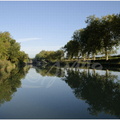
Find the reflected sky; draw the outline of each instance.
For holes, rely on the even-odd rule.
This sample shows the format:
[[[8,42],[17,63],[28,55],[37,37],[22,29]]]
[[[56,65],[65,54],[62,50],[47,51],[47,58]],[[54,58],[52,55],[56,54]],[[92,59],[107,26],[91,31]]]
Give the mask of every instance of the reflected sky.
[[[105,118],[109,119],[110,118],[119,118],[120,116],[120,101],[119,103],[120,96],[119,92],[120,94],[119,72],[97,70],[79,69],[75,70],[75,69],[71,70],[62,68],[54,68],[54,69],[50,71],[50,68],[30,68],[25,77],[21,78],[21,87],[17,88],[16,91],[9,102],[8,101],[0,105],[0,118],[17,118],[25,118],[31,119],[40,118],[38,119],[47,118],[51,118],[57,119],[59,118],[64,119],[69,118],[67,119],[73,118],[71,119],[79,118],[77,119],[90,118],[101,118],[99,119]],[[58,71],[58,74],[56,74],[56,71]]]

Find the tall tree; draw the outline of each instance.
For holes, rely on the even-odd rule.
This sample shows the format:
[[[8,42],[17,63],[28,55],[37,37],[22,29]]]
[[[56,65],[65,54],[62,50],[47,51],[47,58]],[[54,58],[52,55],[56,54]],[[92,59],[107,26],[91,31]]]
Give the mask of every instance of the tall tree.
[[[101,41],[102,40],[103,47],[105,51],[106,60],[108,60],[108,52],[109,50],[113,50],[113,47],[117,47],[119,44],[119,40],[120,38],[117,38],[113,28],[111,24],[115,24],[112,22],[115,15],[114,14],[112,15],[108,15],[101,18],[101,27],[104,29],[101,31],[102,33]]]
[[[84,32],[85,34],[85,29],[79,29],[81,30],[77,30],[74,32],[72,37],[73,41],[77,41],[78,43],[78,51],[77,51],[79,55],[80,57],[80,55],[84,57],[85,57],[86,52],[85,48],[86,44],[84,37],[85,38],[84,34],[85,36]],[[81,39],[82,38],[84,39]]]
[[[72,59],[74,56],[77,57],[78,57],[79,49],[79,42],[74,40],[70,40],[64,47],[66,49],[64,50],[68,52],[67,53],[68,57]]]
[[[102,50],[101,35],[101,31],[102,29],[100,25],[101,23],[100,24],[100,19],[94,16],[91,16],[87,17],[86,23],[88,24],[86,28],[85,29],[86,43],[87,43],[86,47],[86,51],[88,51],[90,55],[91,52],[91,56],[92,54],[95,61],[95,55],[97,55],[99,51],[100,52]]]
[[[119,15],[113,15],[115,14],[111,15],[104,16],[100,18],[98,18],[94,16],[89,16],[87,19],[86,23],[88,24],[87,27],[88,28],[89,28],[91,32],[89,38],[89,43],[92,43],[91,39],[92,40],[93,38],[94,43],[92,47],[94,49],[91,51],[96,52],[93,50],[98,50],[100,51],[101,49],[105,51],[106,60],[108,60],[108,55],[109,51],[113,50],[113,49],[119,45],[120,34],[120,30],[118,30],[120,27],[120,22]]]

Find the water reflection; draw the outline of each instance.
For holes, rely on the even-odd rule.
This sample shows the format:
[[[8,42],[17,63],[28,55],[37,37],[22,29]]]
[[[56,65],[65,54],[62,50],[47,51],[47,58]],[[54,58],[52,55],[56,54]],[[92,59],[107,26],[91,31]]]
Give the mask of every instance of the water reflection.
[[[104,74],[100,74],[101,70],[97,72],[95,71],[97,70],[83,69],[84,70],[76,69],[52,68],[53,69],[46,67],[48,68],[44,68],[40,69],[38,68],[35,70],[43,76],[50,76],[65,77],[61,79],[64,80],[73,90],[73,92],[76,97],[77,98],[81,100],[85,100],[86,103],[90,105],[89,106],[88,110],[91,115],[95,115],[96,117],[99,113],[103,112],[107,114],[113,115],[119,118],[120,118],[120,84],[118,79],[118,75],[116,75],[112,74],[109,70],[104,71]],[[117,82],[114,81],[117,80]]]
[[[3,104],[3,103],[11,100],[14,93],[17,92],[17,88],[21,87],[21,79],[24,78],[28,71],[30,67],[28,66],[27,66],[23,68],[17,68],[13,70],[9,73],[10,72],[0,71],[0,105]]]
[[[90,114],[94,115],[98,115],[99,113],[104,112],[107,114],[113,115],[119,117],[120,117],[120,85],[118,82],[114,82],[115,78],[116,80],[118,76],[112,74],[106,70],[106,72],[104,75],[100,75],[94,71],[92,72],[89,71],[89,68],[87,71],[85,70],[81,72],[79,71],[73,71],[68,70],[67,73],[67,74],[63,80],[73,89],[73,92],[78,99],[80,99],[84,100],[89,104],[89,108],[88,109],[90,113]]]
[[[42,67],[40,68],[36,67],[36,72],[43,76],[43,77],[46,76],[52,76],[50,77],[54,76],[59,77],[64,77],[65,75],[65,73],[63,69],[56,67],[52,67],[48,66],[50,67],[44,67],[46,68]]]
[[[48,114],[48,118],[50,114],[50,116],[54,119],[56,114],[56,118],[89,118],[96,117],[94,118],[105,117],[103,116],[108,117],[110,116],[110,118],[116,117],[120,118],[120,91],[119,72],[111,72],[107,70],[106,71],[98,70],[86,69],[64,68],[51,67],[41,68],[33,68],[28,72],[29,68],[27,65],[25,68],[19,69],[17,68],[10,73],[6,73],[0,72],[0,105],[12,99],[14,93],[17,92],[18,96],[14,96],[16,97],[16,104],[12,103],[11,104],[12,107],[9,109],[7,113],[3,111],[4,115],[2,116],[8,116],[12,108],[14,108],[14,105],[18,107],[15,107],[20,109],[16,111],[16,118],[18,118],[22,116],[25,116],[25,118],[43,118],[41,117],[42,115],[44,119]],[[23,88],[25,84],[33,86],[34,89]],[[22,89],[17,90],[17,88],[21,87],[21,79],[22,79],[25,78],[22,82]],[[13,114],[10,114],[11,119],[13,116]],[[6,107],[6,111],[9,107],[9,105]],[[27,72],[29,74],[26,76]],[[50,87],[51,88],[47,89],[46,88]],[[86,102],[87,104],[84,103]],[[1,109],[2,111],[2,106]],[[88,111],[85,110],[87,109]]]

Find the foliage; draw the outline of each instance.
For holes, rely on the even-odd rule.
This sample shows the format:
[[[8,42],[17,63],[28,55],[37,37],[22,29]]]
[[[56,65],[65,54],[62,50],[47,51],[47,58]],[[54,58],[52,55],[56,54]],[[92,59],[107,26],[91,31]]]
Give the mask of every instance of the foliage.
[[[61,58],[62,58],[64,54],[63,50],[51,51],[47,51],[43,50],[38,54],[36,55],[35,59],[39,61],[40,60],[45,59],[46,61],[50,61],[55,62],[53,61],[61,60]]]
[[[28,58],[29,58],[27,54],[25,52],[21,51],[20,50],[20,44],[15,41],[17,40],[14,40],[11,36],[9,32],[4,32],[2,33],[1,31],[0,36],[0,60],[6,60],[11,62],[12,63],[16,64],[16,65],[25,63],[26,61],[27,63]]]
[[[120,43],[120,14],[114,14],[110,15],[104,16],[100,18],[93,16],[95,15],[87,17],[86,24],[87,22],[87,24],[86,28],[78,30],[77,30],[73,33],[72,40],[67,43],[64,47],[68,54],[68,56],[71,56],[71,58],[74,56],[78,55],[78,53],[81,53],[82,57],[89,57],[91,54],[95,60],[95,55],[100,54],[98,53],[105,54],[106,58],[107,61],[108,59],[108,54],[112,53],[114,53],[110,51],[116,51],[115,49],[116,47],[116,50]]]
[[[70,40],[64,47],[65,51],[67,51],[67,55],[69,59],[70,57],[72,60],[73,56],[78,56],[79,50],[79,45],[78,41],[72,40]]]

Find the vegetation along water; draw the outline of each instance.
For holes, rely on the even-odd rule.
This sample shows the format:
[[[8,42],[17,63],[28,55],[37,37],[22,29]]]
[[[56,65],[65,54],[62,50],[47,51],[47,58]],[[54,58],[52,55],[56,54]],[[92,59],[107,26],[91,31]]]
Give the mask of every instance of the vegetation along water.
[[[9,32],[1,32],[0,35],[0,118],[12,118],[10,119],[26,118],[30,119],[35,118],[44,119],[51,118],[56,118],[54,119],[63,118],[67,118],[72,119],[79,118],[108,118],[106,119],[115,118],[120,118],[120,55],[110,55],[115,54],[120,44],[120,14],[113,14],[99,18],[95,16],[88,16],[86,22],[87,26],[74,32],[70,41],[60,49],[55,51],[49,51],[43,50],[36,54],[35,58],[30,58],[25,52],[20,50],[20,43],[16,42],[11,36]]]

